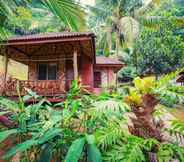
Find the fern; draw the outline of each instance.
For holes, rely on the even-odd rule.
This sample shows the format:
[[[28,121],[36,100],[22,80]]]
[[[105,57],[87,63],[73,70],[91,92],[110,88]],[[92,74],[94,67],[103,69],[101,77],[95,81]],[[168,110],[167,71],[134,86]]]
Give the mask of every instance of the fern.
[[[173,72],[162,77],[156,82],[156,86],[154,90],[153,89],[153,93],[157,94],[158,97],[161,101],[161,103],[167,106],[171,107],[175,104],[183,104],[184,102],[184,88],[181,86],[177,86],[173,85],[171,81],[175,79],[180,72],[183,70],[179,70],[175,72]]]
[[[168,86],[167,85],[171,83],[169,82],[177,77],[177,75],[184,69],[180,69],[176,71],[165,75],[160,78],[159,77],[159,82],[158,80],[156,84],[157,88]]]
[[[179,162],[184,162],[184,148],[182,147],[180,147],[174,144],[168,143],[164,144],[162,144],[159,149],[157,155],[159,162],[164,162],[169,161],[175,159],[177,159],[181,161]]]
[[[179,120],[173,120],[171,124],[171,128],[168,128],[167,130],[170,134],[170,135],[174,136],[178,143],[182,143],[184,136],[184,122],[183,122]]]
[[[120,124],[113,122],[109,122],[107,126],[108,127],[104,127],[98,130],[95,134],[96,139],[98,146],[100,146],[101,149],[105,150],[109,147],[107,146],[113,146],[111,145],[116,144],[116,142],[120,140],[124,133],[124,131],[121,127]]]
[[[129,136],[127,139],[127,141],[122,141],[124,140],[118,141],[118,143],[117,144],[112,146],[112,149],[111,149],[107,152],[104,154],[104,161],[113,162],[145,162],[146,160],[146,158],[143,151],[142,150],[143,139],[133,136]]]
[[[175,104],[184,104],[184,94],[178,93],[174,91],[173,91],[170,89],[166,87],[155,91],[155,93],[159,95],[159,97],[161,104],[165,105],[166,106],[171,107]]]
[[[125,103],[124,103],[121,101],[112,99],[110,100],[111,99],[107,100],[97,101],[92,105],[94,107],[89,110],[91,112],[93,117],[100,118],[104,115],[107,117],[111,118],[112,116],[121,117],[122,117],[122,115],[126,112],[130,111],[130,107]]]

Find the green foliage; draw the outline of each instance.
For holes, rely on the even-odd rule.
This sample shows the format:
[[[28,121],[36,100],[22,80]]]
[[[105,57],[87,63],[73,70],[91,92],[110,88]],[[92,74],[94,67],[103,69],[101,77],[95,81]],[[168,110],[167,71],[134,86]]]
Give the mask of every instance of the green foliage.
[[[107,117],[111,117],[115,115],[116,116],[121,116],[122,118],[122,114],[130,110],[130,108],[126,103],[122,103],[122,101],[112,100],[114,99],[110,99],[106,101],[98,101],[94,102],[92,110],[94,117],[97,116],[95,117],[100,117],[104,115]]]
[[[18,151],[20,153],[25,151],[29,149],[33,146],[37,144],[38,141],[33,139],[29,140],[28,140],[22,143],[18,144],[14,147],[13,147],[5,154],[6,155],[2,157],[5,159],[7,159],[11,157],[17,153]]]
[[[135,46],[137,55],[137,61],[136,63],[138,66],[139,73],[143,73],[161,75],[159,74],[167,73],[182,67],[183,66],[184,46],[184,42],[181,36],[175,34],[173,26],[169,20],[168,18],[168,22],[163,22],[160,24],[160,28],[157,29],[143,28],[139,38]]]
[[[11,135],[14,134],[18,133],[17,132],[17,129],[10,129],[12,130],[7,130],[0,132],[0,142],[2,142]]]
[[[126,78],[130,80],[136,77],[137,77],[137,75],[136,68],[131,66],[129,66],[122,68],[118,73],[119,79],[120,77],[123,81],[123,78],[125,81],[125,77]]]
[[[53,146],[50,144],[45,144],[42,148],[39,160],[38,162],[50,162],[52,158],[53,152]]]
[[[184,123],[182,121],[178,120],[173,120],[171,124],[171,128],[167,129],[170,133],[170,134],[176,136],[174,137],[178,137],[176,138],[179,142],[182,138],[183,136],[184,138]]]
[[[124,131],[122,126],[121,128],[121,123],[119,122],[114,122],[112,121],[108,123],[106,127],[103,127],[98,130],[95,134],[96,140],[98,144],[103,150],[107,150],[108,148],[109,147],[110,147],[116,143],[121,139],[124,134],[124,133],[128,133],[125,131],[129,131],[124,128]]]
[[[173,107],[174,104],[181,104],[181,106],[184,102],[184,94],[183,87],[181,86],[174,86],[176,85],[172,84],[172,80],[174,80],[178,75],[180,71],[182,71],[182,69],[180,70],[178,70],[169,74],[165,75],[160,78],[159,79],[156,83],[156,89],[155,87],[154,92],[158,97],[161,103],[162,104],[169,107]]]
[[[114,145],[110,151],[107,151],[104,156],[105,161],[114,162],[119,162],[117,161],[126,162],[126,161],[133,162],[141,162],[146,161],[144,153],[142,151],[143,144],[142,146],[143,140],[141,139],[133,136],[129,136],[126,140],[125,142],[124,139],[120,140]]]
[[[68,162],[78,162],[79,158],[80,159],[82,151],[83,151],[83,148],[85,143],[85,139],[84,137],[79,139],[78,139],[74,141],[69,149],[69,150],[66,157],[65,161]]]
[[[110,1],[100,0],[96,1],[96,5],[94,7],[90,7],[91,12],[89,22],[90,26],[93,30],[98,36],[98,38],[97,45],[98,49],[102,50],[105,55],[108,55],[115,52],[119,55],[121,53],[120,50],[123,46],[128,47],[126,46],[131,47],[133,41],[136,37],[138,33],[139,27],[137,20],[134,15],[135,15],[137,9],[144,5],[143,4],[141,0],[135,1],[136,0]]]
[[[161,78],[160,82],[156,81],[152,78],[147,78],[143,79],[137,78],[134,81],[135,86],[131,88],[122,96],[114,92],[113,94],[104,93],[98,96],[90,94],[86,95],[82,94],[84,90],[79,81],[74,81],[72,84],[72,89],[68,92],[66,100],[60,103],[54,105],[47,101],[46,99],[27,89],[28,94],[22,98],[20,95],[20,101],[14,102],[4,98],[0,98],[0,104],[4,111],[11,112],[9,119],[14,121],[16,123],[14,128],[4,129],[0,132],[0,141],[2,142],[9,137],[14,138],[15,140],[15,144],[6,154],[4,158],[9,159],[18,152],[21,152],[21,158],[30,161],[29,157],[35,154],[35,161],[44,161],[57,160],[71,162],[87,159],[89,162],[114,161],[128,161],[133,162],[148,161],[148,152],[156,152],[161,160],[176,158],[180,160],[183,155],[183,149],[176,144],[168,143],[167,145],[154,139],[144,139],[130,134],[126,113],[131,111],[130,107],[125,103],[123,101],[124,98],[134,92],[137,92],[132,97],[137,100],[137,95],[139,95],[138,100],[146,93],[154,93],[159,96],[161,91],[168,89],[173,92],[181,94],[184,92],[177,87],[171,87],[168,80],[172,79],[177,73]],[[173,123],[172,128],[173,133],[182,133],[183,125],[180,123]],[[34,103],[27,105],[23,103],[31,99]],[[134,89],[132,93],[130,89]]]
[[[84,12],[80,6],[74,1],[72,0],[54,0],[48,0],[46,1],[42,1],[43,4],[54,14],[58,17],[59,17],[61,21],[69,27],[69,29],[76,31],[79,30],[79,24],[85,25],[84,22]]]
[[[99,150],[96,145],[92,144],[88,144],[87,148],[88,152],[87,151],[88,157],[88,162],[102,162],[102,159],[101,154]]]
[[[37,0],[36,2],[27,0],[20,1],[16,0],[11,0],[7,1],[0,1],[0,13],[1,11],[0,18],[1,22],[0,35],[1,40],[5,38],[7,39],[10,34],[22,35],[43,32],[53,31],[57,32],[63,30],[69,29],[73,31],[83,30],[85,27],[85,16],[83,8],[79,4],[72,0],[45,0],[47,1]],[[51,24],[54,23],[55,25]]]
[[[162,144],[159,149],[158,152],[158,158],[159,162],[163,162],[168,161],[173,159],[177,159],[181,161],[182,162],[184,161],[183,156],[184,158],[184,148],[182,147],[180,147],[174,144]]]

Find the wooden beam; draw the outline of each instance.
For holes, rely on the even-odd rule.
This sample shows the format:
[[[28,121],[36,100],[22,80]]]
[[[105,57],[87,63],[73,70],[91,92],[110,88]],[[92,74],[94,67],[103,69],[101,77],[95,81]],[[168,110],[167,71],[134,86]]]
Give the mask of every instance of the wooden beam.
[[[74,79],[77,80],[78,78],[78,68],[77,55],[77,51],[78,50],[74,49],[73,57],[73,61],[74,75]]]
[[[30,57],[34,54],[39,51],[44,47],[45,47],[43,44],[41,45],[33,51],[28,55]]]
[[[16,47],[10,46],[9,47],[17,51],[18,52],[23,54],[29,58],[30,57],[29,54],[28,54],[24,51]]]

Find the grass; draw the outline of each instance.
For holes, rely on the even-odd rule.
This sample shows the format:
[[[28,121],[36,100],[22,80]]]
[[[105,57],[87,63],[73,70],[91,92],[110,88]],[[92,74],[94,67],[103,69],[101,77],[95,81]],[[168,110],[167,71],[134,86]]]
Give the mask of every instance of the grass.
[[[16,78],[22,80],[26,80],[28,77],[28,67],[25,65],[12,60],[10,60],[8,64],[8,74],[14,78]],[[4,57],[0,56],[0,73],[3,73],[3,58]]]

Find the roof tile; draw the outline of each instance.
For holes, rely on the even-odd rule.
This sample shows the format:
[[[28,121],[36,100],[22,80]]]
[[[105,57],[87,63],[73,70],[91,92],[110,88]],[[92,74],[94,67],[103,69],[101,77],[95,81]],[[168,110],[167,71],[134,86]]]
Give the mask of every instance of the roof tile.
[[[108,65],[106,64],[111,65],[124,65],[122,62],[117,59],[108,57],[101,56],[97,56],[96,59],[96,64],[99,65]]]
[[[95,36],[94,33],[90,32],[59,32],[57,33],[44,33],[36,34],[21,36],[16,36],[9,38],[9,41],[13,41],[20,40],[18,41],[31,40],[39,40],[46,39],[63,38],[78,37],[93,36]]]

